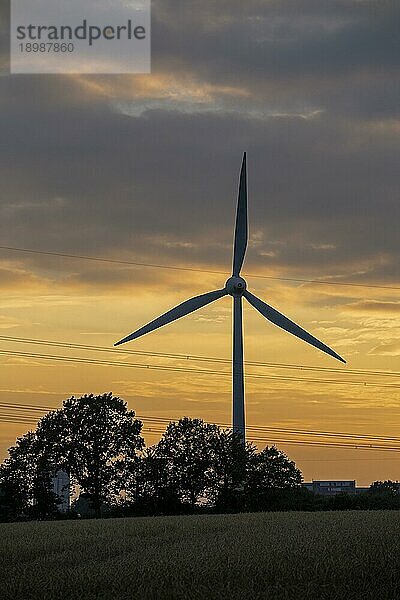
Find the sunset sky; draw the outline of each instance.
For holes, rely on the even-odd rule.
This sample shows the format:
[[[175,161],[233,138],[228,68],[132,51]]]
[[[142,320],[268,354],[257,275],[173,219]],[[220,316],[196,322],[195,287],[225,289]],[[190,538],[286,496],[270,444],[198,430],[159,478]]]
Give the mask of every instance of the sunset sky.
[[[271,366],[248,365],[245,373],[269,376],[246,379],[247,426],[400,437],[399,166],[400,134],[399,95],[399,12],[392,0],[255,0],[248,4],[238,0],[153,0],[152,75],[106,76],[7,76],[5,59],[0,86],[0,350],[170,367],[157,370],[50,360],[0,353],[0,404],[58,407],[68,396],[109,391],[124,398],[145,422],[147,444],[157,441],[160,427],[146,420],[146,415],[175,419],[186,415],[224,424],[231,422],[231,379],[229,362],[195,361],[188,356],[231,358],[231,297],[226,298],[111,353],[9,341],[5,336],[111,348],[116,341],[188,297],[223,287],[230,270],[239,171],[243,150],[248,152],[250,240],[243,274],[251,291],[307,329],[348,360],[345,366],[270,324],[244,302],[245,360],[267,363]],[[400,453],[291,444],[287,440],[346,443],[346,438],[327,438],[249,430],[248,439],[262,437],[259,448],[274,440],[300,467],[305,479],[356,479],[361,486],[378,479],[400,479]],[[17,410],[0,407],[0,457],[31,425],[6,422]],[[184,268],[188,271],[11,251],[5,247]],[[123,350],[183,354],[181,359],[127,354]],[[271,364],[324,367],[338,371],[306,371]],[[356,374],[354,370],[397,372],[393,375]],[[217,371],[211,374],[191,373],[188,369]],[[325,284],[292,280],[323,280]]]

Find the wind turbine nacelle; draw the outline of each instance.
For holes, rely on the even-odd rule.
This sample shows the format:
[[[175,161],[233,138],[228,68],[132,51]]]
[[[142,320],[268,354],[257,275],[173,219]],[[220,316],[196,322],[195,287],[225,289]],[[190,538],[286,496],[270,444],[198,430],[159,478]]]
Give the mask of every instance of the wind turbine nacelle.
[[[247,286],[245,280],[241,277],[233,276],[226,281],[225,288],[227,293],[232,296],[237,297],[242,296],[245,291]]]

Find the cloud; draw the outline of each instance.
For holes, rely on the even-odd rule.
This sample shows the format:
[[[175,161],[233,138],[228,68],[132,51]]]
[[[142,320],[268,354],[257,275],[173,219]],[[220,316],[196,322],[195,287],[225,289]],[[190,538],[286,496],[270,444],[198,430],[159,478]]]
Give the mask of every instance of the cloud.
[[[399,14],[390,0],[363,2],[335,0],[328,3],[315,0],[263,1],[253,2],[243,10],[243,4],[238,1],[188,4],[177,12],[177,0],[167,2],[159,0],[153,4],[153,26],[154,62],[156,70],[167,69],[181,73],[189,69],[202,79],[226,85],[239,81],[264,108],[266,99],[274,108],[284,108],[283,112],[291,112],[299,107],[326,108],[336,112],[356,115],[397,114],[398,89],[392,76],[399,66],[399,56],[397,50]],[[386,85],[377,85],[384,77]]]
[[[6,244],[45,250],[133,259],[140,262],[153,261],[162,255],[166,263],[184,262],[224,266],[230,263],[238,168],[243,147],[250,149],[250,221],[263,235],[255,250],[249,253],[249,264],[275,270],[280,268],[325,276],[351,270],[359,280],[379,278],[384,268],[384,279],[391,280],[398,274],[396,167],[392,159],[392,144],[387,148],[374,146],[373,134],[363,133],[365,143],[355,153],[349,144],[351,129],[325,123],[262,121],[229,115],[184,115],[177,112],[153,111],[140,118],[130,118],[105,108],[94,110],[63,108],[53,113],[44,110],[33,119],[10,108],[7,120],[0,125],[8,147],[3,157],[2,197],[7,199],[2,212],[2,237]],[[385,210],[376,202],[382,185],[386,187]]]
[[[368,354],[372,355],[391,356],[400,356],[400,342],[395,342],[390,344],[381,344],[371,349]]]
[[[388,316],[392,315],[395,316],[400,313],[400,302],[386,301],[365,300],[353,303],[343,307],[347,311],[356,312],[364,314],[372,314],[379,313],[383,316]]]
[[[30,322],[20,319],[17,319],[12,317],[8,317],[3,315],[0,315],[0,330],[11,329],[18,327],[22,325],[26,325]]]
[[[3,141],[0,165],[0,234],[5,245],[130,260],[224,270],[229,269],[240,157],[245,148],[249,153],[250,226],[257,234],[256,244],[248,249],[248,272],[387,284],[399,281],[398,219],[398,158],[400,139],[396,128],[399,87],[394,76],[400,56],[392,50],[399,18],[390,1],[364,2],[337,0],[324,4],[316,0],[255,1],[244,11],[238,0],[186,4],[166,0],[154,2],[154,74],[147,76],[0,77],[0,136]],[[127,286],[131,274],[125,269],[89,269],[87,264],[25,254],[19,265],[42,280],[65,279],[65,284],[97,287]],[[152,284],[145,272],[135,275],[145,285]],[[1,250],[1,255],[10,259],[15,255]]]
[[[44,281],[40,276],[21,267],[7,268],[0,266],[0,289],[4,290],[9,289],[16,290],[14,289],[37,290],[44,289]]]

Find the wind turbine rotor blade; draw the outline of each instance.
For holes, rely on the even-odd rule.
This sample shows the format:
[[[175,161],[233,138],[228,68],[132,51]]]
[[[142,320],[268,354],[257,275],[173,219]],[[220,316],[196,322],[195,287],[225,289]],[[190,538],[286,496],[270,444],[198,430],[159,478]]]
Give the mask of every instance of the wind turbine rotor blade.
[[[248,237],[248,225],[247,202],[247,162],[246,153],[244,153],[241,170],[238,197],[235,232],[233,266],[233,276],[239,276],[243,263],[247,247]]]
[[[245,297],[253,307],[257,309],[263,316],[274,324],[299,338],[340,361],[346,364],[346,361],[330,348],[279,312],[246,290],[244,294]]]
[[[138,338],[169,323],[195,311],[200,308],[226,295],[227,293],[225,289],[221,289],[197,296],[186,301],[175,307],[131,334],[113,345],[116,346]]]

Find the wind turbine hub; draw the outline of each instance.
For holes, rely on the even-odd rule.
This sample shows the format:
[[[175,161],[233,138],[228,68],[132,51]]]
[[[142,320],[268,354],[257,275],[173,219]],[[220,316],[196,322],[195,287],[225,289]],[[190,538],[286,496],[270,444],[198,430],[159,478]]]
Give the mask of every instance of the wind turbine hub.
[[[236,297],[242,296],[246,289],[247,285],[245,280],[242,277],[234,276],[227,280],[225,287],[226,290],[229,295]]]

